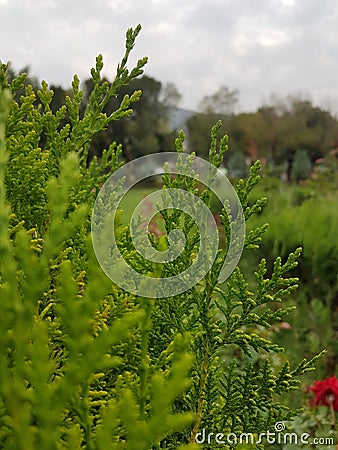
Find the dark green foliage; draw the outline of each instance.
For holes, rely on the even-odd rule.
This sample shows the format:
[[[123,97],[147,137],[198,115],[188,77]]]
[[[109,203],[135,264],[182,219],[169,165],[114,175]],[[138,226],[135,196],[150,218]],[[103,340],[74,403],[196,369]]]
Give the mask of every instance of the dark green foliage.
[[[244,154],[240,152],[235,152],[229,159],[227,166],[229,170],[229,175],[234,178],[244,178],[247,174],[248,169],[246,163]]]
[[[116,97],[112,97],[102,110],[107,114],[115,111],[125,95],[130,95],[136,91],[142,91],[142,95],[137,103],[133,105],[133,114],[116,122],[111,122],[105,131],[98,134],[93,141],[90,150],[90,159],[95,155],[100,157],[102,150],[107,144],[113,140],[119,143],[123,144],[124,149],[123,158],[128,161],[136,158],[145,154],[154,153],[164,151],[173,151],[174,132],[169,128],[169,108],[161,98],[163,87],[161,82],[145,75],[140,78],[134,78],[126,85],[122,87]],[[87,80],[85,84],[85,104],[93,89],[93,80]]]
[[[295,156],[292,167],[292,178],[297,182],[309,178],[311,174],[312,170],[312,166],[311,161],[309,157],[305,151],[298,150],[295,155]]]
[[[112,123],[130,115],[132,104],[140,99],[141,91],[124,95],[116,108],[107,115],[104,111],[109,102],[142,72],[146,59],[140,59],[130,72],[125,65],[140,28],[127,31],[126,53],[111,84],[101,78],[103,63],[100,55],[92,72],[92,90],[84,110],[81,109],[82,94],[78,78],[74,76],[71,93],[60,108],[52,108],[53,93],[44,81],[37,93],[28,85],[18,102],[12,96],[23,87],[24,76],[9,80],[3,65],[0,74],[0,446],[6,450],[57,449],[112,449],[141,450],[166,448],[183,450],[196,449],[195,438],[203,428],[216,433],[264,432],[273,428],[275,421],[288,419],[295,413],[283,404],[281,396],[299,386],[298,375],[313,369],[313,360],[304,360],[293,368],[286,362],[277,370],[268,356],[283,350],[262,333],[293,308],[278,306],[297,286],[297,280],[287,273],[296,267],[299,249],[284,258],[276,257],[271,273],[267,273],[266,262],[262,259],[255,274],[255,287],[251,289],[239,267],[222,286],[218,285],[218,276],[226,255],[230,229],[226,211],[221,214],[224,231],[224,249],[218,249],[216,261],[207,275],[195,286],[181,295],[159,300],[137,298],[114,286],[103,273],[95,258],[89,235],[90,215],[99,186],[120,166],[121,147],[111,142],[99,162],[95,157],[87,164],[90,146],[97,135]],[[162,276],[177,274],[194,259],[198,240],[197,229],[183,212],[174,210],[163,214],[166,233],[175,227],[181,228],[188,238],[185,250],[175,263],[163,265]],[[259,162],[251,168],[249,179],[238,181],[237,190],[247,220],[262,209],[264,198],[251,205],[248,200],[250,192],[259,180]],[[227,138],[218,138],[222,124],[218,122],[212,129],[209,157],[212,164],[220,167],[227,149]],[[141,272],[149,271],[148,263],[132,256],[128,229],[120,222],[118,231],[123,252]],[[179,188],[198,194],[197,179],[183,175],[171,179],[170,175],[162,177],[166,187]],[[258,248],[266,227],[261,225],[248,234],[245,243],[247,250]],[[206,189],[199,195],[210,208],[211,193]],[[182,133],[176,141],[176,151],[182,152],[184,137]],[[159,248],[166,242],[152,236],[153,244]],[[213,443],[202,448],[217,448]]]

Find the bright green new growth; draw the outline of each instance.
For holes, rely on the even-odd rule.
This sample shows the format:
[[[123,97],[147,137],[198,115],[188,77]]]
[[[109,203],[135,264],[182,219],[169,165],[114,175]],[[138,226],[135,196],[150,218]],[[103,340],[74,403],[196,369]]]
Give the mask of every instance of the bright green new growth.
[[[290,311],[275,306],[296,287],[297,279],[287,277],[288,272],[296,265],[300,250],[290,255],[285,264],[277,257],[272,273],[267,276],[264,259],[256,271],[256,286],[252,292],[238,267],[223,286],[217,285],[218,274],[225,256],[230,230],[226,212],[222,215],[225,249],[220,249],[214,267],[197,286],[179,296],[155,301],[134,297],[112,285],[99,267],[92,250],[89,232],[91,210],[100,185],[120,166],[119,159],[122,149],[114,143],[103,153],[100,162],[95,158],[87,165],[89,146],[94,137],[112,121],[129,115],[141,92],[125,97],[117,110],[108,117],[102,112],[105,105],[132,79],[141,74],[147,58],[140,60],[130,72],[125,65],[141,27],[127,31],[126,51],[112,84],[101,81],[102,57],[98,57],[91,73],[94,87],[84,114],[80,114],[82,95],[77,77],[72,81],[73,94],[54,115],[49,106],[53,95],[44,81],[36,94],[30,85],[18,103],[12,97],[24,85],[24,74],[8,83],[5,64],[1,66],[0,79],[0,445],[7,450],[54,449],[118,449],[141,450],[167,448],[194,449],[196,435],[203,428],[215,433],[265,432],[273,428],[275,421],[288,419],[294,414],[278,401],[278,396],[298,387],[297,375],[313,368],[313,361],[303,361],[293,370],[287,362],[278,370],[265,358],[263,363],[250,364],[251,351],[269,354],[282,350],[261,335],[260,331]],[[163,219],[168,233],[174,226],[181,227],[188,237],[187,247],[180,261],[163,268],[173,275],[193,259],[197,237],[191,230],[191,224],[178,211]],[[239,182],[236,188],[247,219],[261,209],[264,199],[249,206],[248,195],[259,179],[259,162],[252,167],[248,180]],[[220,123],[211,130],[210,162],[219,166],[227,149],[226,137],[217,146]],[[196,180],[185,176],[175,180],[164,176],[166,187],[183,186],[196,194]],[[257,249],[265,230],[265,225],[246,235],[246,249]],[[121,245],[129,246],[127,229],[120,225]],[[239,358],[229,359],[226,349],[236,349]],[[177,151],[182,151],[183,134],[176,141]],[[205,190],[201,198],[209,205],[211,196]],[[140,260],[140,271],[150,268]],[[204,444],[203,448],[219,448],[214,444]],[[250,360],[245,364],[243,353]]]

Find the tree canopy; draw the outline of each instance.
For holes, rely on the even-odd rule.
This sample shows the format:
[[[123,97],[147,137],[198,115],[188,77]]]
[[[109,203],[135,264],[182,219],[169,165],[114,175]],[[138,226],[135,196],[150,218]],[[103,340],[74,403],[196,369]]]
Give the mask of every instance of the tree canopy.
[[[221,118],[223,124],[221,133],[228,134],[231,148],[240,154],[235,160],[248,162],[260,159],[272,167],[284,167],[285,175],[288,180],[296,179],[309,175],[317,161],[327,156],[331,150],[338,147],[338,119],[329,111],[314,105],[311,99],[305,96],[288,96],[284,98],[273,95],[254,112],[238,112],[239,98],[239,91],[223,85],[213,93],[201,99],[198,111],[190,115],[184,127],[187,131],[188,152],[194,151],[202,157],[206,156],[210,141],[208,130]],[[118,123],[111,121],[106,129],[97,135],[90,148],[89,160],[95,156],[100,158],[104,150],[113,142],[124,146],[124,158],[131,160],[146,154],[173,150],[173,144],[178,131],[173,128],[171,119],[177,110],[181,95],[173,83],[164,84],[146,74],[132,80],[130,84],[122,88],[117,96],[109,101],[103,109],[107,115],[114,111],[125,95],[130,95],[136,90],[143,91],[140,100],[133,105],[133,112],[131,116],[121,119]],[[54,114],[61,106],[71,91],[60,86],[51,85],[54,95],[50,105]],[[82,106],[83,115],[93,87],[91,78],[82,83],[83,95]],[[32,85],[34,89],[38,89],[38,79],[29,74],[28,66],[18,73],[28,72],[25,83]],[[10,65],[8,71],[9,78],[15,78],[15,72]],[[16,95],[18,101],[25,90],[21,89]],[[229,164],[227,154],[224,163]],[[102,83],[109,80],[102,79]]]

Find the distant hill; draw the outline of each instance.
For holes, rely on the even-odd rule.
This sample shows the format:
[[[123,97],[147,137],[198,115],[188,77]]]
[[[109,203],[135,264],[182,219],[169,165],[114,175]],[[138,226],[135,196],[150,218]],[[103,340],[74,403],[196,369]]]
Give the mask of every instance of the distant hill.
[[[187,133],[187,127],[186,125],[187,121],[197,112],[181,108],[176,108],[171,111],[169,118],[170,124],[173,129],[178,130],[182,130]]]

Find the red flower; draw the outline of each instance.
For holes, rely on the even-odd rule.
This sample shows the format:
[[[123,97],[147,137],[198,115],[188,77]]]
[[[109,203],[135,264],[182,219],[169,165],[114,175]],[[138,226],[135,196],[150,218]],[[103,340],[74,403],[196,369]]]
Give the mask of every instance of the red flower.
[[[310,405],[313,406],[319,405],[323,405],[331,407],[336,411],[338,411],[338,379],[334,376],[330,378],[326,378],[325,380],[315,381],[312,386],[308,386],[308,391],[312,391],[314,394],[314,398],[310,400]]]

